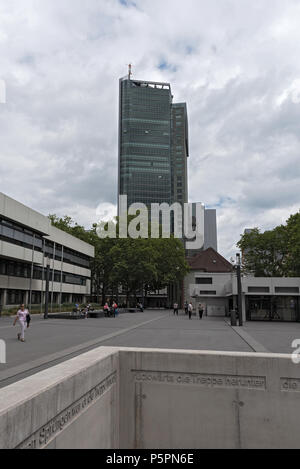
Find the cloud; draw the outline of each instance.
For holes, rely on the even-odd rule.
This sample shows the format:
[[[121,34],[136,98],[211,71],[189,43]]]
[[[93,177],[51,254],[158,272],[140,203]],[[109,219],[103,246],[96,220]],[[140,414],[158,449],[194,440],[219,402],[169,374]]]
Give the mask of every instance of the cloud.
[[[197,0],[138,0],[134,1],[104,0],[90,0],[84,4],[79,0],[50,1],[12,0],[0,4],[1,29],[0,34],[0,79],[6,83],[6,104],[0,104],[0,190],[43,213],[69,214],[78,222],[88,226],[97,220],[101,211],[114,214],[117,199],[118,79],[126,74],[128,63],[133,62],[133,71],[136,78],[171,82],[175,102],[186,101],[188,106],[190,133],[189,183],[190,199],[218,209],[219,243],[220,252],[228,257],[235,252],[235,245],[244,229],[255,225],[267,230],[283,222],[299,208],[300,155],[300,66],[298,60],[300,6],[297,0],[275,0],[271,1]]]

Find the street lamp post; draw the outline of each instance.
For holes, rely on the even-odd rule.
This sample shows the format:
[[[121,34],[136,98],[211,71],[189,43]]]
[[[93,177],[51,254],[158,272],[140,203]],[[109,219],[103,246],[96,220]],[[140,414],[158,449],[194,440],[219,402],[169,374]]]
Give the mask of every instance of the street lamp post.
[[[242,327],[243,325],[243,321],[242,302],[242,291],[241,272],[241,257],[239,253],[238,252],[236,256],[237,260],[236,266],[237,274],[237,280],[238,300],[238,308],[239,322],[239,326]]]
[[[45,306],[44,319],[48,319],[49,305],[49,292],[50,274],[50,260],[47,256],[46,276],[46,282],[45,301]]]

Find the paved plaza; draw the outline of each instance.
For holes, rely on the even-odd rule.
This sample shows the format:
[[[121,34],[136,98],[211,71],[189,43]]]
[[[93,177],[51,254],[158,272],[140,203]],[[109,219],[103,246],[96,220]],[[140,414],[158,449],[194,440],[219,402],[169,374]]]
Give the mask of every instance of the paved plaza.
[[[252,352],[281,353],[293,353],[292,342],[296,339],[300,339],[300,323],[268,323],[248,322],[241,328],[231,328],[228,318],[204,318],[201,322],[195,315],[191,321],[182,313],[177,317],[173,316],[173,312],[161,310],[162,311],[147,311],[143,313],[125,314],[115,318],[106,318],[82,320],[70,320],[50,319],[46,321],[40,316],[34,316],[30,328],[26,333],[26,343],[17,342],[16,337],[19,330],[18,326],[12,327],[13,318],[0,317],[0,338],[5,340],[7,347],[7,364],[0,366],[0,388],[13,382],[99,346],[115,346],[174,349],[206,350]]]

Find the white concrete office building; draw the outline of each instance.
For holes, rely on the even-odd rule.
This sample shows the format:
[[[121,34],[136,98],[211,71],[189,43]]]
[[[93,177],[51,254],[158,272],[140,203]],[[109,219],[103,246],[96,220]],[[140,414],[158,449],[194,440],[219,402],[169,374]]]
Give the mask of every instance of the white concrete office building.
[[[0,193],[0,309],[5,310],[25,302],[28,306],[41,305],[42,309],[45,301],[47,262],[50,267],[49,298],[49,305],[71,304],[76,302],[83,303],[87,301],[91,293],[91,278],[90,261],[94,256],[94,247],[52,226],[49,218]]]
[[[186,276],[184,284],[184,296],[186,301],[192,301],[196,310],[199,304],[203,304],[206,316],[227,316],[237,305],[237,276],[231,264],[213,249],[210,248],[189,259],[190,273]],[[289,278],[267,277],[261,278],[245,275],[242,279],[242,304],[244,321],[300,322],[300,278]]]

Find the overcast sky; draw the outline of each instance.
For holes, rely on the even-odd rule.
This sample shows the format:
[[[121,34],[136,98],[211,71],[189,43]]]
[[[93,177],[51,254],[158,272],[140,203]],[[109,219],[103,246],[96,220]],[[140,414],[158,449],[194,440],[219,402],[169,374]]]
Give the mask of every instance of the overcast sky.
[[[190,135],[189,182],[190,201],[201,201],[218,212],[219,251],[228,258],[236,251],[235,245],[245,228],[257,226],[267,230],[283,222],[300,207],[300,0],[51,0],[0,0],[0,79],[6,80],[7,104],[0,104],[0,191],[45,214],[71,215],[77,222],[88,227],[106,211],[113,215],[117,197],[118,78],[126,74],[128,62],[133,62],[134,79],[171,81],[174,101],[186,101],[188,106]]]

